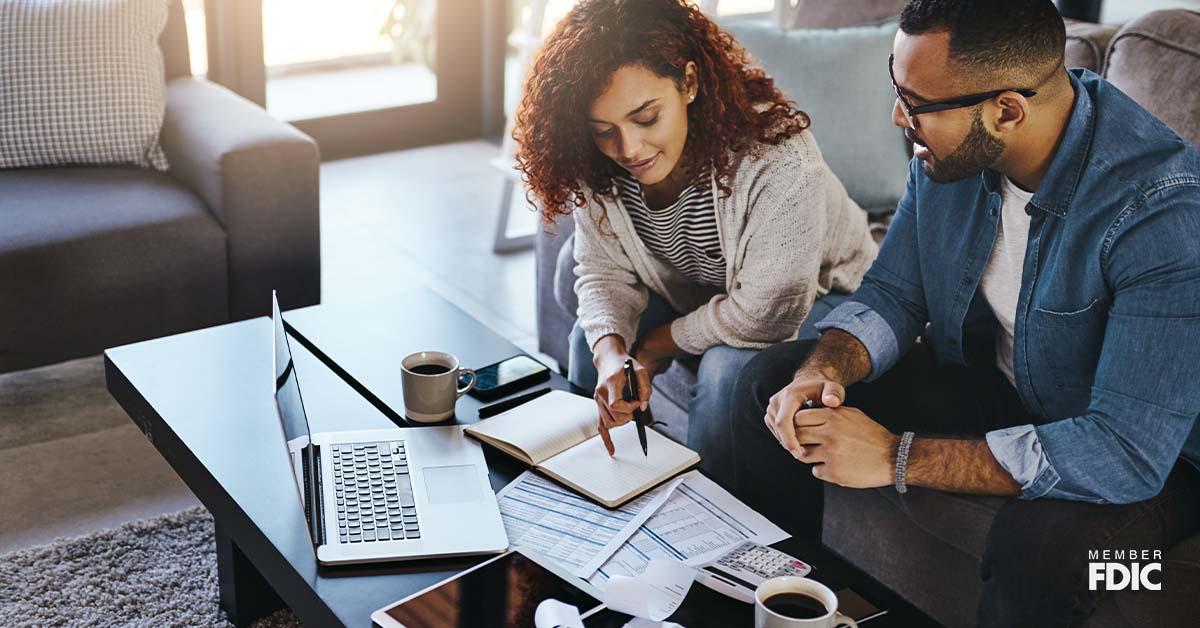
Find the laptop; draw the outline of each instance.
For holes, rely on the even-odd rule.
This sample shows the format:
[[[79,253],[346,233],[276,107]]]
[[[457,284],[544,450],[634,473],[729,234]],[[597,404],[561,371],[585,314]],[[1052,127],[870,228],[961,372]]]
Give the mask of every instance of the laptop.
[[[278,301],[273,290],[272,301],[274,385],[277,411],[318,562],[325,565],[404,560],[433,557],[503,553],[508,543],[480,444],[465,437],[461,425],[311,433],[304,407],[300,387]]]

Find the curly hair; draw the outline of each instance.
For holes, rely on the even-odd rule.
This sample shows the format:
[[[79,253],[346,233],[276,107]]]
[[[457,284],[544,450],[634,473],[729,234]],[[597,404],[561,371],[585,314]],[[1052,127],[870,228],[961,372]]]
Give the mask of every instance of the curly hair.
[[[732,37],[685,0],[582,0],[562,19],[540,49],[529,72],[512,134],[518,145],[516,168],[522,173],[530,201],[539,202],[545,224],[586,204],[586,189],[596,198],[613,195],[614,179],[622,169],[595,146],[586,123],[588,108],[608,85],[617,69],[638,63],[659,76],[672,79],[682,89],[687,62],[695,61],[698,67],[698,96],[688,109],[688,131],[681,165],[694,175],[691,184],[697,184],[712,169],[723,195],[731,194],[729,182],[734,166],[730,154],[755,151],[759,146],[777,144],[803,131],[811,124],[807,115],[793,106],[761,68],[751,66],[748,54]]]

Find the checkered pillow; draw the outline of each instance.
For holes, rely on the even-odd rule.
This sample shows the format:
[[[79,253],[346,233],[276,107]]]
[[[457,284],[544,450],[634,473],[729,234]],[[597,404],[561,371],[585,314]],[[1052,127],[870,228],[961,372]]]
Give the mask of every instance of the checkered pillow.
[[[168,163],[158,142],[164,115],[164,66],[157,40],[168,17],[166,0],[0,0],[0,168],[32,167],[74,164],[130,164],[166,171]]]

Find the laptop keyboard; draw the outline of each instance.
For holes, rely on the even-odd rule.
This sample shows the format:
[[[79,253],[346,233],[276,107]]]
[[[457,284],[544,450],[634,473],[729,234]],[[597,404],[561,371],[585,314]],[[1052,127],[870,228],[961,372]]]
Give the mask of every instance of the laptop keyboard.
[[[421,538],[405,448],[404,441],[387,442],[337,444],[332,446],[337,507],[339,540],[343,543],[363,543]]]

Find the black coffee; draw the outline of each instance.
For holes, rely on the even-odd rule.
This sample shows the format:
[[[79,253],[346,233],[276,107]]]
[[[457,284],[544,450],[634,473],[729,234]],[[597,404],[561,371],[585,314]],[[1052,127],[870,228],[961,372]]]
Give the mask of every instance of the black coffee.
[[[410,368],[409,370],[416,374],[425,375],[437,375],[446,373],[450,370],[448,367],[438,364],[423,364]]]
[[[767,598],[763,602],[766,608],[780,615],[791,618],[800,619],[818,618],[826,615],[828,611],[822,602],[806,594],[789,592],[773,595]]]

